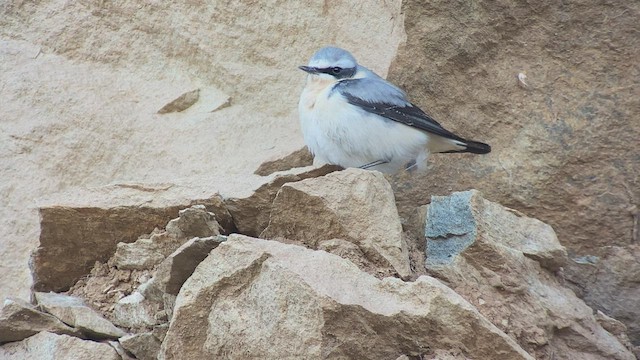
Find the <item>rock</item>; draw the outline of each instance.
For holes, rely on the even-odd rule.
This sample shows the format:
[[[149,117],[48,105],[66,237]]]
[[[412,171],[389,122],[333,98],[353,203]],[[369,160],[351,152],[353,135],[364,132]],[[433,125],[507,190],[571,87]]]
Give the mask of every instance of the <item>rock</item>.
[[[221,230],[223,230],[216,220],[215,214],[207,211],[205,205],[194,205],[194,206],[179,211],[179,217],[170,221],[166,226],[166,229],[168,233],[178,238],[207,237],[220,235]]]
[[[215,219],[215,215],[207,211],[204,205],[193,205],[195,206],[179,211],[179,217],[170,221],[166,226],[166,232],[160,231],[155,231],[147,238],[141,238],[132,243],[118,243],[113,259],[113,263],[118,269],[131,270],[137,270],[150,269],[161,262],[170,254],[183,244],[188,239],[195,236],[215,236],[219,235],[222,229]]]
[[[239,233],[246,234],[252,236],[257,236],[267,227],[272,203],[278,191],[284,183],[296,182],[304,179],[318,177],[342,169],[335,166],[326,165],[319,168],[304,171],[299,173],[287,174],[276,176],[267,183],[263,184],[253,192],[250,196],[239,198],[230,198],[225,201],[225,204],[232,216]]]
[[[427,270],[446,282],[454,290],[472,304],[496,326],[514,338],[524,349],[537,358],[556,356],[579,359],[633,359],[634,357],[617,338],[605,330],[595,319],[590,308],[571,291],[560,284],[553,271],[556,265],[564,262],[564,250],[559,244],[552,230],[534,220],[485,200],[478,191],[456,192],[448,197],[434,197],[428,208],[425,231],[427,242]],[[533,250],[537,256],[530,256]],[[554,265],[544,268],[544,264]]]
[[[159,110],[158,109],[158,114],[162,114],[174,112],[181,112],[189,108],[199,100],[200,96],[200,89],[196,89],[184,93],[175,99],[165,105]]]
[[[317,248],[320,240],[341,239],[355,243],[368,259],[383,269],[391,268],[404,279],[410,275],[410,269],[407,249],[402,237],[402,228],[395,205],[392,189],[381,173],[357,169],[349,169],[320,177],[283,185],[274,201],[268,226],[260,236],[264,238],[283,238],[297,240],[312,248]]]
[[[592,256],[590,261],[582,261],[577,257],[573,257],[564,272],[568,285],[590,306],[605,313],[626,324],[629,337],[634,344],[640,344],[640,307],[639,303],[640,293],[640,245],[631,245],[627,247],[614,246],[604,247],[601,252],[601,256]],[[582,256],[582,260],[590,258]]]
[[[173,253],[166,258],[159,266],[151,282],[148,286],[156,288],[160,292],[177,295],[184,282],[189,278],[199,263],[207,257],[211,250],[215,249],[219,244],[227,239],[222,236],[215,236],[217,237],[193,238],[185,243]]]
[[[4,300],[3,308],[0,311],[0,344],[10,342],[19,341],[43,331],[47,331],[59,334],[66,334],[76,336],[80,335],[78,331],[66,325],[54,316],[38,311],[35,307],[21,299],[14,299],[8,298]]]
[[[472,358],[533,359],[511,339],[480,315],[474,307],[434,278],[423,276],[413,283],[407,283],[395,278],[378,279],[361,271],[352,262],[322,251],[314,251],[298,246],[237,235],[232,235],[202,262],[184,285],[176,301],[175,311],[158,359],[230,357],[291,358],[395,358],[403,354],[419,357],[440,349],[457,349]],[[473,337],[467,334],[473,328]]]
[[[431,204],[428,208],[425,235],[427,239],[427,256],[429,265],[445,264],[454,261],[450,255],[459,253],[475,241],[477,236],[484,235],[478,233],[479,230],[494,231],[498,234],[500,243],[521,252],[526,256],[535,260],[542,266],[552,271],[556,271],[563,265],[567,263],[567,254],[565,249],[559,242],[552,228],[536,219],[529,218],[518,212],[488,201],[484,201],[478,191],[468,191],[455,193],[445,197],[436,196],[432,197]]]
[[[428,203],[430,197],[475,188],[492,200],[550,224],[557,232],[562,245],[577,256],[606,256],[608,246],[626,247],[640,242],[638,230],[640,188],[638,177],[640,170],[637,147],[629,147],[640,139],[640,123],[638,116],[636,69],[630,70],[628,60],[637,56],[640,43],[637,33],[640,29],[634,8],[625,2],[610,3],[604,2],[563,4],[484,0],[459,6],[447,1],[402,1],[407,39],[399,48],[387,77],[408,93],[413,103],[421,107],[447,128],[461,135],[490,143],[493,151],[487,156],[435,154],[430,157],[430,167],[426,174],[416,174],[409,179],[399,176],[393,183],[401,218],[413,211],[417,205]],[[595,283],[592,278],[582,277],[588,282],[577,284],[589,292],[619,294],[610,290],[607,282]],[[612,299],[597,303],[594,298],[590,306],[613,309],[638,298]],[[624,283],[625,274],[619,273],[621,279],[613,279],[614,269],[603,269],[614,283]],[[527,87],[523,88],[517,78],[520,73],[526,74]]]
[[[302,167],[311,166],[313,163],[313,156],[306,146],[284,157],[262,163],[254,173],[261,176],[266,176],[276,172],[288,170],[297,167]]]
[[[39,308],[53,315],[66,324],[77,329],[90,339],[102,340],[103,339],[116,339],[125,335],[125,332],[119,329],[97,312],[85,305],[81,299],[63,294],[36,292],[34,295]]]
[[[105,262],[113,255],[119,242],[132,243],[142,234],[149,233],[156,228],[164,228],[168,221],[177,216],[180,209],[188,207],[194,202],[219,212],[224,222],[229,224],[230,218],[218,194],[201,200],[167,200],[175,197],[171,191],[180,192],[176,187],[171,186],[167,188],[153,189],[142,195],[128,188],[116,187],[91,191],[80,192],[82,200],[92,199],[94,206],[81,205],[79,200],[69,200],[66,206],[57,196],[42,202],[50,205],[41,205],[40,211],[41,219],[40,245],[33,255],[31,260],[36,291],[52,291],[57,292],[67,290],[80,277],[87,274],[96,261]],[[168,251],[167,256],[181,244],[177,245]],[[89,247],[92,251],[82,251]]]
[[[89,272],[90,267],[97,261],[104,262],[115,252],[117,242],[133,242],[140,234],[149,233],[156,227],[162,227],[172,218],[176,216],[178,211],[177,207],[164,208],[120,207],[111,209],[58,207],[40,208],[41,224],[40,245],[34,254],[32,259],[35,282],[35,289],[41,291],[65,291],[81,276]],[[84,249],[91,249],[91,251],[81,251]]]
[[[120,344],[128,351],[134,355],[136,359],[143,360],[156,360],[160,349],[161,343],[150,331],[145,333],[133,334],[125,336],[119,339]]]
[[[82,360],[122,360],[114,348],[107,344],[77,338],[65,335],[60,335],[44,331],[21,341],[0,346],[0,358],[7,360],[22,360],[26,359],[49,360],[67,359]]]
[[[160,307],[156,302],[146,301],[143,295],[136,291],[118,301],[115,305],[113,310],[114,324],[131,329],[143,329],[152,327],[160,322],[155,318],[155,314],[159,311]]]
[[[121,344],[117,341],[108,341],[108,343],[117,353],[120,356],[121,360],[136,360],[136,358],[130,353],[123,348]]]

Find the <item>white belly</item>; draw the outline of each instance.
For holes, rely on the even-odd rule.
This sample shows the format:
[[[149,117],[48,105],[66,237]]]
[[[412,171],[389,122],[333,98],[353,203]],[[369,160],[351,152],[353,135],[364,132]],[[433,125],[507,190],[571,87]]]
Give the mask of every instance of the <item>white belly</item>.
[[[426,146],[429,138],[426,133],[367,112],[349,104],[339,93],[334,93],[329,97],[327,96],[332,86],[328,85],[316,92],[313,87],[308,87],[303,91],[299,105],[300,121],[305,142],[315,157],[317,162],[335,164],[344,167],[359,167],[380,160],[388,161],[387,164],[379,165],[371,169],[385,172],[395,172],[400,170],[408,163],[419,157],[421,161],[426,159]]]

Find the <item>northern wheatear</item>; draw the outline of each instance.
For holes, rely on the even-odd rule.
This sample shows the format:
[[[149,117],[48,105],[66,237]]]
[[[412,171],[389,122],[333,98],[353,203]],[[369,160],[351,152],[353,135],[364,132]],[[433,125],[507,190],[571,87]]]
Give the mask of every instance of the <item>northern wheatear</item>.
[[[483,154],[490,153],[490,145],[464,139],[447,130],[422,110],[409,102],[405,93],[370,70],[358,64],[350,52],[334,47],[325,47],[316,52],[307,65],[298,67],[309,74],[299,102],[300,119],[305,142],[315,159],[316,164],[328,163],[345,167],[356,167],[393,173],[408,167],[425,168],[429,153],[464,152]]]

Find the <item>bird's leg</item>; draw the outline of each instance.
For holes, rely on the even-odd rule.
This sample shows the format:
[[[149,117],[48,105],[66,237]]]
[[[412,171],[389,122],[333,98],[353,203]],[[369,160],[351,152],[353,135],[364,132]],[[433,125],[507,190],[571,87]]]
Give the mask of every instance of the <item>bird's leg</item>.
[[[389,162],[385,160],[377,160],[364,165],[363,165],[358,168],[362,169],[366,169],[379,165],[384,164]]]

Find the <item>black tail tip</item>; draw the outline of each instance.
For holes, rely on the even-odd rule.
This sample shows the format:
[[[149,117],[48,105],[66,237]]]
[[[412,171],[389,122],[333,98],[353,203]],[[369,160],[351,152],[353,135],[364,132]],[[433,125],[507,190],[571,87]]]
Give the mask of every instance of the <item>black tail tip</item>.
[[[465,152],[467,152],[477,154],[486,154],[491,152],[491,146],[487,144],[479,142],[471,141],[467,141],[466,144],[466,148]]]

